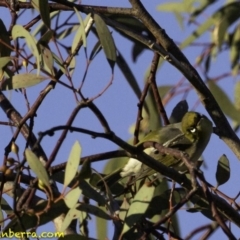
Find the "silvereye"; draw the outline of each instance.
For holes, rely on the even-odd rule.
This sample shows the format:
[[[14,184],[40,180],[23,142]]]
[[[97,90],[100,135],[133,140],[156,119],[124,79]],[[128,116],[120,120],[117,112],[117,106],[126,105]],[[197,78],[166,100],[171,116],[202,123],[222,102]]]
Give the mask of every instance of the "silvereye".
[[[183,117],[181,122],[173,124],[168,125],[161,128],[159,130],[153,131],[146,135],[138,144],[139,145],[145,142],[150,141],[156,142],[166,147],[176,149],[187,153],[189,157],[190,161],[196,163],[200,157],[206,147],[208,143],[213,130],[211,121],[207,117],[196,112],[187,112]],[[121,169],[119,169],[112,173],[104,177],[104,181],[109,185],[111,185],[116,182],[122,178],[130,176],[134,176],[138,179],[145,177],[150,176],[156,172],[156,171],[143,164],[136,159],[130,158],[126,165]],[[163,164],[169,167],[173,167],[175,169],[182,172],[187,170],[187,168],[182,160],[176,158],[171,155],[166,154],[162,154],[155,148],[151,147],[144,150],[144,152]],[[97,184],[102,186],[102,180]]]

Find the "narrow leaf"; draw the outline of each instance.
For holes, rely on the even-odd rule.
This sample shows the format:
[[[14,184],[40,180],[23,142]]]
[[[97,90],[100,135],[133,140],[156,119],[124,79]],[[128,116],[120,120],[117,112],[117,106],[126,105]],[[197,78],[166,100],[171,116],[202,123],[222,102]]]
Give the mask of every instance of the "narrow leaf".
[[[13,29],[12,30],[12,35],[13,39],[24,37],[29,48],[32,53],[36,58],[37,64],[37,73],[39,76],[40,68],[40,55],[37,46],[35,38],[22,26],[20,25],[14,25]]]
[[[213,81],[208,81],[208,83],[210,90],[218,103],[220,106],[223,112],[235,121],[239,123],[240,123],[240,115],[238,111],[228,97],[224,91]]]
[[[79,218],[79,217],[81,214],[82,213],[78,210],[74,208],[72,209],[70,209],[66,215],[62,224],[61,229],[60,231],[63,232],[68,228],[72,221],[73,220]]]
[[[70,209],[75,207],[79,199],[82,192],[80,188],[78,187],[77,187],[73,189],[68,192],[67,195],[64,196],[64,200],[66,204]]]
[[[222,185],[228,181],[230,177],[230,168],[229,161],[225,154],[223,154],[218,161],[217,169],[216,174],[217,185],[219,186]]]
[[[184,48],[189,45],[198,38],[202,36],[202,34],[206,32],[209,28],[215,24],[217,24],[214,34],[215,34],[215,41],[218,41],[219,44],[222,40],[221,36],[225,34],[227,28],[239,18],[239,11],[240,3],[238,2],[235,2],[227,4],[219,9],[209,18],[194,31],[188,38],[183,41],[180,47]],[[221,26],[221,24],[222,20],[223,22]]]
[[[176,105],[172,111],[171,115],[169,119],[170,123],[176,123],[181,122],[182,119],[185,114],[188,110],[188,104],[186,100],[182,100],[184,101],[181,101]]]
[[[46,27],[50,28],[50,18],[49,9],[48,0],[31,0],[31,3],[36,10],[39,11],[41,16],[42,20],[46,26]]]
[[[43,63],[42,64],[45,70],[49,73],[54,75],[53,63],[54,63],[52,52],[50,50],[48,46],[45,46],[41,44],[39,44],[40,52],[41,50],[42,61]]]
[[[240,81],[237,81],[235,85],[234,92],[234,102],[236,109],[240,111]]]
[[[9,78],[3,81],[3,82],[1,85],[1,90],[10,90],[14,89],[25,88],[33,86],[38,84],[47,79],[49,78],[47,77],[35,74],[27,73],[22,73],[24,74],[20,74],[12,76],[12,78]]]
[[[86,179],[90,178],[92,174],[91,163],[91,162],[87,160],[88,161],[84,161],[84,163],[83,163],[78,177],[80,181],[84,179]]]
[[[98,192],[93,188],[90,185],[87,181],[83,180],[81,182],[80,180],[79,186],[82,191],[82,194],[90,199],[95,201],[101,206],[102,206],[106,205],[106,201],[104,197]]]
[[[94,19],[98,36],[100,40],[102,46],[107,59],[109,60],[109,63],[112,69],[113,69],[116,61],[116,50],[114,41],[112,35],[109,30],[107,26],[103,20],[99,15],[95,14],[94,15]]]
[[[152,198],[154,194],[155,187],[152,185],[153,186],[148,186],[145,184],[144,184],[135,196],[129,209],[126,217],[122,233],[121,232],[121,237],[128,231],[129,231],[131,227],[135,224],[143,217],[149,206],[151,202]]]
[[[97,217],[99,217],[103,219],[108,220],[112,219],[111,216],[110,216],[104,211],[100,208],[96,206],[91,205],[89,204],[81,203],[77,208],[78,210],[83,211],[89,214],[91,214]]]
[[[7,65],[13,58],[14,60],[14,57],[1,57],[0,60],[0,69]]]
[[[39,160],[37,156],[29,149],[26,149],[25,151],[26,159],[30,167],[34,173],[35,173],[39,180],[43,181],[42,182],[45,186],[49,186],[49,178],[46,170],[42,164]]]
[[[76,141],[72,147],[69,157],[67,161],[66,170],[65,168],[64,186],[66,187],[72,181],[76,174],[78,169],[78,167],[80,163],[81,151],[81,147],[78,141]]]
[[[2,20],[0,18],[0,36],[1,42],[2,40],[5,44],[1,43],[0,44],[0,55],[1,57],[10,56],[11,50],[10,48],[6,47],[6,45],[5,45],[6,43],[9,47],[11,45],[10,42],[10,37],[8,32]]]
[[[79,43],[80,40],[82,40],[84,48],[85,46],[86,48],[86,37],[84,25],[82,18],[80,14],[76,8],[74,6],[74,10],[78,18],[79,22],[80,23],[77,31],[73,40],[72,46],[71,50],[73,54],[76,48]]]

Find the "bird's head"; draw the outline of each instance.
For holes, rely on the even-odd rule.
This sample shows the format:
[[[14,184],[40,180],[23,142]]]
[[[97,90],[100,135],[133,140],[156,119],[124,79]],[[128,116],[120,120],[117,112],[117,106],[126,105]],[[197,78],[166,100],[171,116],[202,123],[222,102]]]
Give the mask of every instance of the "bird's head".
[[[212,123],[207,117],[196,112],[187,112],[184,116],[182,120],[182,130],[185,135],[189,140],[193,142],[202,137],[207,136],[205,135],[210,136],[212,132]]]

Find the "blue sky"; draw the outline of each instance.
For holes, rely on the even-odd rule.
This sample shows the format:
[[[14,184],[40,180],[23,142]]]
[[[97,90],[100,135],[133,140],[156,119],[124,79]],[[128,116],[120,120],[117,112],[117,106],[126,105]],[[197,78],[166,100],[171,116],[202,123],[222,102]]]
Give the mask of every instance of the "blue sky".
[[[138,100],[127,83],[119,69],[115,67],[113,84],[110,87],[102,96],[96,99],[95,103],[105,116],[111,128],[117,135],[123,139],[128,140],[131,136],[128,128],[135,122],[137,111],[137,106]],[[57,125],[62,125],[66,123],[71,112],[76,105],[73,95],[66,89],[58,84],[55,89],[48,95],[39,109],[35,121],[35,134]],[[213,135],[210,143],[203,155],[207,162],[207,169],[203,169],[206,178],[211,184],[216,185],[215,174],[218,159],[224,152],[231,161],[231,179],[219,189],[230,196],[235,196],[239,190],[236,185],[237,177],[239,174],[239,163],[236,158],[229,149],[217,136]],[[54,164],[65,162],[67,158],[72,145],[77,139],[82,147],[82,155],[85,156],[91,154],[118,149],[115,145],[106,140],[98,139],[93,139],[89,136],[77,133],[69,133],[58,155]],[[83,90],[86,97],[91,97],[95,95],[103,89],[109,81],[111,74],[111,70],[102,51],[91,64]],[[195,26],[191,26],[185,25],[184,30],[181,30],[173,14],[160,12],[156,11],[156,6],[163,1],[142,1],[146,8],[160,25],[174,41],[180,42],[185,39],[191,33]],[[127,60],[141,88],[143,87],[144,79],[147,69],[153,57],[153,53],[149,51],[145,51],[138,59],[136,63],[132,63],[131,52],[132,44],[125,40],[117,33],[113,31],[113,37],[117,47]],[[194,228],[210,221],[200,214],[195,214],[187,213],[181,210],[180,227],[182,221],[182,237],[186,236]],[[157,81],[158,85],[164,85],[175,84],[183,77],[179,72],[166,62],[157,75]],[[89,110],[82,110],[74,122],[74,126],[81,127],[92,130],[102,131],[101,126]],[[27,110],[23,95],[19,92],[12,91],[10,92],[5,92],[15,107],[24,115]],[[227,56],[222,54],[220,58],[213,64],[213,69],[209,74],[213,77],[221,74],[219,73],[229,71],[230,67]],[[77,60],[77,66],[73,78],[75,83],[80,83],[86,64],[86,60],[82,49]],[[47,137],[42,141],[42,145],[47,154],[50,154],[60,134],[59,132],[52,137]],[[40,85],[27,89],[30,104],[34,103],[41,90],[46,86],[46,82],[42,82]],[[231,77],[226,80],[221,81],[220,85],[229,95],[230,99],[233,99],[233,89],[236,79]],[[12,133],[10,127],[0,126],[0,135],[5,137],[1,139],[1,145],[5,147],[11,138]],[[194,64],[199,53],[200,49],[192,47],[183,51],[192,64]],[[106,6],[131,7],[128,1],[109,1],[100,2]],[[178,96],[170,101],[166,106],[167,114],[170,115],[172,109],[183,96]],[[196,93],[193,89],[187,98],[187,100],[191,111],[197,99]],[[9,23],[10,15],[6,9],[0,9],[1,17],[7,27]],[[91,34],[87,40],[87,50],[89,55],[92,48],[96,42],[96,38]],[[20,135],[17,142],[20,148],[20,157],[21,159],[25,143]],[[53,225],[49,224],[46,226],[39,228],[39,232],[53,229]],[[82,4],[99,5],[100,1],[82,1]],[[29,19],[23,18],[19,19],[19,24],[25,24],[32,18],[29,14]],[[101,170],[105,162],[103,162],[91,166],[96,169]],[[196,110],[207,115],[206,111],[200,103]],[[199,41],[209,41],[209,34],[205,34]],[[216,239],[224,234],[220,230],[217,234],[213,235],[212,239]],[[0,111],[0,115],[1,121],[7,120],[2,111]],[[0,157],[4,154],[3,147],[0,150]],[[239,234],[239,231],[234,226],[232,230]],[[111,239],[112,230],[108,237]],[[91,237],[96,237],[91,232]],[[208,17],[207,15],[202,17],[203,19]],[[208,12],[211,14],[212,7]],[[72,42],[71,37],[68,42]],[[184,83],[188,84],[187,79]]]

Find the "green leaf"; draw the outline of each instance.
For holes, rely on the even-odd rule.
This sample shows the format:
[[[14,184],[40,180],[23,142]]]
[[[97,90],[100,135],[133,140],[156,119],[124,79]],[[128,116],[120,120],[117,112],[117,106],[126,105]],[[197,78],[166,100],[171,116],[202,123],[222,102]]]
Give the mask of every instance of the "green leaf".
[[[40,55],[38,50],[36,41],[35,39],[23,26],[19,25],[14,25],[13,29],[12,30],[12,38],[14,39],[24,37],[29,48],[32,54],[36,57],[37,65],[37,75],[39,75],[40,69]]]
[[[36,10],[39,11],[41,16],[42,20],[46,26],[46,27],[50,28],[50,18],[49,9],[48,0],[31,0],[31,3]]]
[[[10,56],[11,52],[11,49],[5,46],[8,45],[9,47],[11,46],[10,41],[10,37],[6,28],[2,20],[0,18],[0,36],[1,42],[2,40],[5,44],[0,43],[0,57]]]
[[[50,41],[52,38],[54,34],[54,32],[50,29],[43,32],[45,33],[40,32],[42,33],[40,34],[42,34],[40,39],[38,40],[38,44],[40,44],[47,45]]]
[[[224,40],[227,29],[237,20],[240,18],[239,13],[240,2],[236,3],[231,3],[226,5],[214,14],[213,18],[215,19],[215,27],[213,33],[214,42],[216,43],[218,47],[222,47],[221,46]]]
[[[233,76],[236,76],[238,73],[239,69],[239,65],[240,49],[240,25],[239,25],[234,29],[233,36],[230,46],[230,56],[232,72]]]
[[[32,35],[35,36],[39,34],[44,28],[46,31],[46,26],[42,20],[37,27],[33,30]],[[55,11],[50,13],[50,17],[51,21],[57,16],[60,14],[60,11]],[[50,31],[51,31],[49,28],[47,32]],[[57,34],[56,36],[58,36]]]
[[[80,180],[79,186],[82,191],[82,194],[92,200],[96,201],[100,206],[104,206],[106,205],[106,201],[104,197],[98,192],[93,188],[90,185],[87,181],[83,180],[81,182]]]
[[[216,27],[213,33],[215,41],[216,42],[220,45],[221,45],[223,38],[228,27],[233,23],[240,17],[239,14],[239,10],[240,4],[239,2],[235,2],[233,3],[227,4],[215,12],[212,17],[209,18],[194,31],[188,38],[183,41],[180,47],[182,49],[189,45],[198,38],[204,33],[212,26],[216,23]]]
[[[41,52],[42,60],[42,64],[44,69],[49,73],[53,75],[54,75],[53,63],[54,63],[52,52],[50,50],[48,46],[45,46],[41,44],[39,44],[39,48]]]
[[[192,12],[190,21],[192,21],[205,10],[207,10],[205,9],[211,6],[211,4],[212,4],[216,2],[218,0],[203,0],[199,1],[199,6]]]
[[[79,173],[78,178],[80,181],[84,179],[89,179],[91,176],[92,175],[91,162],[87,160],[88,161],[84,161],[82,165],[81,169]]]
[[[237,110],[240,111],[240,81],[237,81],[235,85],[234,92],[234,104]]]
[[[59,40],[61,40],[67,37],[73,33],[73,32],[77,31],[79,27],[78,25],[74,25],[74,26],[69,27],[63,30],[56,34],[56,38]]]
[[[72,147],[70,154],[68,158],[66,167],[65,172],[64,185],[65,187],[68,186],[71,181],[72,181],[76,174],[78,169],[78,167],[80,163],[81,151],[81,147],[78,141],[76,141]]]
[[[26,159],[29,165],[29,166],[36,175],[38,179],[42,181],[42,182],[45,186],[49,186],[49,178],[46,170],[43,165],[38,158],[30,149],[26,149],[25,152]]]
[[[76,8],[74,6],[74,10],[78,18],[79,22],[80,23],[77,31],[73,40],[72,46],[71,50],[73,54],[75,50],[78,45],[80,40],[82,40],[83,44],[83,45],[86,49],[87,42],[86,41],[86,37],[84,23],[82,18],[80,14]],[[89,19],[90,17],[90,13],[87,17]]]
[[[185,114],[186,112],[187,114],[188,108],[188,104],[186,100],[183,100],[181,101],[176,105],[172,111],[171,115],[169,119],[170,123],[176,123],[181,122],[182,119]]]
[[[154,194],[155,188],[153,185],[149,186],[146,184],[144,184],[137,193],[134,198],[128,211],[120,238],[122,238],[124,234],[128,232],[139,220],[141,220],[148,208],[151,202],[152,198]]]
[[[194,0],[187,0],[189,1],[177,2],[172,2],[161,4],[157,6],[157,10],[161,11],[172,12],[178,12],[183,13],[187,12],[189,13],[191,12],[193,8],[193,4]]]
[[[55,62],[59,67],[64,74],[66,74],[66,70],[63,64],[63,62],[56,54],[52,52],[52,55]]]
[[[96,231],[97,239],[107,239],[108,231],[108,223],[105,219],[98,217],[96,217],[96,221],[95,222],[96,226],[95,227]],[[100,207],[101,210],[104,211],[105,207]]]
[[[119,218],[123,221],[124,221],[127,215],[127,213],[129,209],[130,205],[127,199],[126,198],[125,196],[123,200],[121,207],[120,205]]]
[[[1,69],[7,65],[13,58],[14,60],[14,57],[1,57],[0,60],[0,69]]]
[[[20,74],[12,76],[12,78],[7,78],[9,79],[4,80],[1,86],[1,90],[10,90],[14,89],[25,88],[30,87],[36,85],[49,78],[49,77],[39,75],[35,74],[27,73],[22,73],[24,74]]]
[[[100,208],[96,206],[91,205],[89,204],[81,203],[77,208],[78,210],[83,211],[89,214],[91,214],[97,217],[99,217],[103,219],[108,220],[112,219],[111,216],[110,216],[104,211]]]
[[[64,232],[69,226],[71,224],[72,220],[77,219],[81,214],[82,213],[78,210],[74,208],[70,209],[66,215],[62,224],[60,232]]]
[[[76,64],[76,59],[77,58],[73,57],[68,67],[70,76],[72,76],[75,70]]]
[[[82,192],[82,190],[78,187],[75,188],[71,190],[64,196],[64,200],[66,204],[70,209],[75,207],[79,199]]]
[[[113,70],[116,60],[116,49],[114,41],[112,35],[109,30],[107,26],[103,20],[99,15],[95,14],[94,15],[94,19],[98,36],[102,46],[107,59],[108,59],[110,66],[112,69]]]
[[[217,169],[216,174],[217,186],[223,185],[225,183],[229,180],[230,176],[230,168],[229,161],[225,154],[223,154],[218,161]]]
[[[188,46],[198,38],[210,28],[215,22],[213,18],[211,17],[209,18],[202,24],[188,37],[181,43],[180,48],[182,49]]]
[[[238,111],[235,107],[234,105],[229,99],[225,92],[213,81],[208,81],[209,88],[216,100],[220,106],[223,112],[235,121],[239,123],[240,123],[240,115]]]
[[[167,182],[165,180],[160,184],[158,185],[155,191],[154,197],[153,197],[148,209],[146,213],[146,217],[152,222],[154,223],[154,221],[156,218],[155,216],[157,215],[161,217],[162,216],[163,217],[165,212],[170,210],[169,209],[169,200],[171,199],[173,205],[174,205],[180,202],[181,198],[186,196],[187,192],[182,188],[177,188],[173,191],[169,189],[168,188]]]

